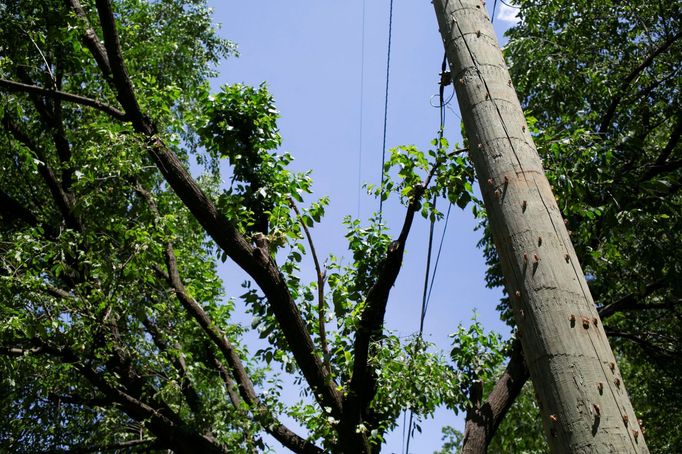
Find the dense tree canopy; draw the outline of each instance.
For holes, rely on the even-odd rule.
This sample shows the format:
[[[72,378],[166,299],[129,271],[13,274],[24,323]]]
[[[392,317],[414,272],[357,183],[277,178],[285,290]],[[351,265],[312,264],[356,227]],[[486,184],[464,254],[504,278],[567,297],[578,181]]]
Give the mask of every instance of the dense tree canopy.
[[[433,197],[445,197],[463,207],[472,203],[472,171],[466,159],[438,138],[427,153],[408,146],[394,150],[386,165],[386,183],[374,194],[401,199],[406,215],[394,238],[376,221],[347,220],[350,263],[317,256],[310,228],[322,219],[328,199],[313,200],[311,176],[289,171],[290,155],[280,153],[276,106],[265,86],[229,85],[212,94],[207,83],[217,62],[235,52],[231,44],[218,38],[202,0],[44,0],[28,2],[7,0],[0,5],[0,447],[15,452],[173,449],[178,452],[254,452],[275,440],[295,452],[377,450],[403,410],[427,416],[438,406],[471,411],[470,391],[482,388],[489,397],[505,351],[513,357],[505,376],[516,376],[518,390],[526,379],[519,350],[476,326],[458,331],[449,359],[418,337],[403,339],[383,329],[383,317],[415,214],[437,218]],[[669,428],[680,416],[680,299],[682,295],[680,166],[680,13],[674,2],[520,2],[521,23],[511,31],[507,55],[545,164],[607,327],[622,362],[620,366],[655,453],[682,450],[680,435]],[[492,444],[500,453],[513,448],[536,452],[541,441],[531,437],[519,440],[513,428],[536,426],[532,394],[525,391]],[[241,339],[246,328],[231,319],[235,298],[244,299],[268,348],[251,353]],[[249,274],[241,295],[226,295],[216,271],[216,261],[229,259]],[[306,394],[297,405],[283,405],[277,373],[290,373]],[[501,284],[493,249],[483,240],[490,266],[489,285]],[[299,270],[306,254],[314,261],[316,278],[308,283]],[[280,421],[285,414],[305,429],[298,434]],[[204,171],[196,180],[187,169],[193,164]]]
[[[428,415],[440,404],[456,409],[466,404],[458,370],[420,338],[402,339],[382,330],[384,312],[415,214],[438,216],[427,201],[443,194],[464,207],[471,199],[471,171],[462,157],[450,155],[445,140],[437,140],[428,155],[410,147],[396,150],[386,164],[388,179],[377,195],[398,194],[406,208],[405,222],[393,242],[385,227],[347,219],[351,263],[329,258],[323,270],[309,229],[322,218],[327,200],[310,201],[311,178],[287,170],[292,157],[278,152],[277,110],[267,88],[230,85],[210,95],[208,80],[217,61],[233,52],[231,44],[217,38],[203,1],[48,1],[3,3],[1,12],[0,111],[3,123],[0,188],[2,221],[0,367],[2,371],[1,447],[13,451],[171,448],[179,452],[248,452],[264,449],[264,432],[295,452],[361,452],[381,444],[383,435],[406,408]],[[239,342],[245,328],[232,321],[233,298],[243,298],[253,315],[253,326],[270,346],[253,353]],[[216,271],[216,260],[229,258],[250,275],[240,296],[225,295]],[[285,406],[280,400],[279,372],[291,373],[306,394],[299,404]],[[298,271],[305,254],[312,255],[318,279],[306,283]],[[279,421],[284,413],[308,430],[299,436]],[[195,161],[205,172],[195,180],[187,169]]]

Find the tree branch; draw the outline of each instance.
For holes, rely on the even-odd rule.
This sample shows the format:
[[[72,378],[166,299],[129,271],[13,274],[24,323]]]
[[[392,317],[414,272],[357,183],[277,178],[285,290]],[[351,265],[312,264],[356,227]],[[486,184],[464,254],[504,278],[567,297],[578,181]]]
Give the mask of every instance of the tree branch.
[[[77,454],[98,453],[111,451],[124,452],[134,452],[133,449],[142,449],[146,452],[150,452],[152,450],[158,450],[164,448],[163,444],[157,439],[141,439],[139,440],[132,440],[104,445],[79,446],[71,447],[67,450],[63,452]],[[56,451],[47,451],[53,453]]]
[[[647,308],[647,307],[656,308],[662,308],[655,305],[648,305],[640,303],[640,301],[665,286],[665,282],[662,278],[647,285],[642,291],[629,294],[616,301],[602,307],[598,309],[598,312],[602,320],[603,320],[615,314],[616,312]]]
[[[213,439],[205,435],[200,435],[188,430],[174,414],[166,415],[114,385],[89,365],[84,364],[75,352],[66,347],[55,347],[38,338],[32,338],[33,347],[29,349],[15,348],[4,348],[4,350],[23,350],[33,354],[45,354],[60,358],[65,364],[70,364],[88,381],[107,397],[113,401],[117,402],[130,417],[140,421],[147,420],[151,431],[174,447],[177,452],[192,453],[199,449],[203,452],[224,454],[225,450]]]
[[[177,262],[172,243],[166,243],[164,254],[168,273],[166,277],[176,296],[186,311],[199,325],[207,336],[220,351],[225,358],[237,383],[240,394],[246,403],[251,407],[256,418],[268,432],[285,446],[295,452],[323,452],[313,444],[297,435],[276,419],[269,409],[262,405],[257,396],[251,380],[237,351],[219,327],[216,326],[209,316],[194,298],[190,296],[183,284],[177,266]],[[155,218],[159,218],[159,212],[151,194],[139,185],[135,189],[146,201]]]
[[[155,134],[155,127],[140,110],[132,86],[125,70],[110,0],[97,0],[97,6],[104,36],[104,40],[119,100],[131,120],[136,131],[147,137],[149,154],[166,181],[209,235],[223,251],[253,278],[265,294],[297,363],[320,405],[332,408],[332,415],[338,418],[342,412],[341,396],[317,355],[312,340],[295,302],[292,298],[285,283],[280,276],[280,272],[268,253],[250,245],[231,222],[221,213],[194,180],[177,156]]]
[[[5,129],[17,140],[33,153],[39,161],[38,165],[38,169],[66,223],[67,227],[78,231],[82,231],[82,225],[80,221],[74,213],[72,201],[64,190],[50,166],[48,164],[45,154],[36,143],[32,141],[28,135],[22,132],[14,121],[6,113],[2,119],[2,123]]]
[[[66,5],[74,10],[77,16],[85,26],[85,33],[83,37],[83,42],[95,59],[98,66],[105,77],[110,84],[113,84],[112,75],[112,71],[107,53],[105,48],[100,41],[96,33],[92,27],[87,16],[80,3],[79,0],[65,0]]]
[[[525,363],[521,346],[518,340],[513,341],[509,362],[505,370],[482,405],[474,405],[467,412],[462,450],[462,454],[485,454],[490,443],[500,424],[518,396],[529,377],[529,373]]]
[[[329,361],[330,355],[326,339],[325,318],[325,310],[326,306],[324,297],[325,275],[321,267],[310,232],[299,211],[293,199],[289,196],[289,202],[298,217],[305,234],[311,253],[316,271],[317,278],[318,300],[318,320],[320,340],[320,346],[323,354],[324,362],[327,371],[331,376],[331,366]]]
[[[55,90],[47,89],[40,87],[4,79],[0,79],[0,88],[4,88],[6,91],[15,92],[21,92],[41,95],[48,97],[60,99],[82,105],[94,108],[120,121],[126,121],[127,117],[125,113],[113,107],[93,99],[82,96]]]
[[[196,415],[201,415],[203,411],[203,407],[201,399],[195,388],[187,371],[187,367],[184,354],[181,346],[178,342],[173,347],[179,353],[171,353],[169,344],[166,340],[164,335],[155,323],[153,323],[144,313],[141,320],[147,331],[151,336],[152,340],[160,352],[166,352],[171,358],[171,362],[178,373],[180,378],[180,389],[191,411]]]
[[[344,404],[345,415],[342,424],[346,425],[348,430],[355,430],[365,416],[366,411],[376,392],[376,386],[375,379],[369,367],[369,348],[372,340],[381,333],[390,291],[395,283],[401,268],[405,245],[417,210],[421,207],[421,200],[424,193],[439,166],[441,161],[437,160],[423,182],[415,186],[409,202],[401,231],[397,239],[390,244],[377,278],[367,295],[354,342],[353,370]]]
[[[668,37],[658,48],[654,49],[648,57],[639,65],[632,70],[626,77],[621,84],[615,95],[611,101],[602,119],[598,132],[604,134],[611,123],[615,115],[618,106],[625,94],[629,86],[646,68],[650,66],[656,57],[664,52],[669,48],[682,36],[682,31],[676,34]]]

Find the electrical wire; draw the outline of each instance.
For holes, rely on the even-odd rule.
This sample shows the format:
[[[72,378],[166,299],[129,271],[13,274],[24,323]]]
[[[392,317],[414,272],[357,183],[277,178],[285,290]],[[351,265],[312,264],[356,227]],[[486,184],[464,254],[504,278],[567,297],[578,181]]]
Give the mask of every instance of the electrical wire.
[[[383,200],[384,196],[383,192],[384,180],[384,170],[386,150],[387,120],[389,92],[390,68],[391,47],[392,37],[393,9],[393,0],[390,0],[389,13],[388,43],[387,48],[386,80],[385,85],[384,119],[383,120],[383,134],[382,155],[381,168],[380,187],[379,214],[379,224],[381,224],[383,212]]]
[[[362,19],[361,42],[361,54],[360,77],[360,101],[359,124],[359,146],[358,169],[358,176],[357,215],[358,220],[360,218],[360,214],[362,190],[362,169],[363,147],[363,127],[364,105],[364,72],[365,50],[365,30],[366,8],[366,0],[363,0],[362,7]]]
[[[428,244],[427,251],[427,258],[420,316],[419,337],[423,334],[424,323],[427,313],[431,292],[436,274],[451,208],[451,203],[448,208],[445,224],[439,246],[438,252],[434,266],[433,275],[430,270],[431,266],[435,221],[433,217],[430,223]],[[447,64],[447,56],[444,54],[441,66],[441,77],[439,89],[439,103],[438,107],[440,116],[437,147],[440,147],[444,135],[445,119],[445,107],[451,100],[455,93],[446,101],[444,101],[444,91],[447,80],[446,76]],[[404,451],[405,454],[409,454],[410,443],[413,433],[412,429],[414,413],[411,409],[409,412],[409,420],[407,428],[408,433]],[[432,201],[434,211],[436,206],[437,197],[435,194]]]

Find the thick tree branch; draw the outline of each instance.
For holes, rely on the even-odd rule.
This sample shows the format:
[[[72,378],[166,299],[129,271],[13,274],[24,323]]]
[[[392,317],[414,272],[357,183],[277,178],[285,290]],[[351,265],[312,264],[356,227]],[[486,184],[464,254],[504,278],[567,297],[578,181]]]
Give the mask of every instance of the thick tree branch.
[[[669,36],[660,46],[653,50],[649,56],[639,65],[632,70],[625,78],[611,101],[602,119],[599,129],[599,133],[604,134],[611,124],[615,115],[618,106],[625,95],[631,83],[647,68],[652,64],[655,58],[666,51],[682,36],[682,32],[679,32],[674,35]]]
[[[668,159],[677,145],[682,134],[682,115],[678,115],[678,117],[670,137],[667,143],[655,161],[644,173],[640,178],[640,182],[647,181],[656,176],[662,173],[670,172],[679,169],[682,165],[682,161],[680,160],[669,162]]]
[[[164,178],[208,234],[227,255],[253,278],[265,294],[299,367],[322,407],[331,407],[333,416],[341,417],[341,397],[336,387],[316,353],[312,340],[299,311],[276,265],[267,252],[251,246],[224,215],[218,212],[217,208],[196,183],[177,156],[155,134],[155,127],[141,111],[135,97],[134,91],[125,69],[110,0],[97,0],[97,6],[104,36],[104,40],[119,100],[131,120],[136,131],[146,136],[150,155]]]
[[[485,454],[489,445],[501,422],[514,402],[529,377],[529,373],[525,363],[519,340],[515,340],[512,346],[509,362],[505,370],[482,405],[473,405],[467,412],[464,437],[462,448],[462,453],[471,454]]]
[[[648,305],[640,303],[640,301],[660,289],[665,287],[666,283],[662,278],[645,286],[645,288],[640,291],[626,295],[616,301],[601,307],[598,311],[601,318],[603,320],[613,315],[617,312],[622,311],[641,309],[649,307],[654,308],[663,308],[656,305]]]
[[[252,408],[254,416],[261,422],[266,430],[285,446],[295,452],[323,452],[312,443],[297,435],[277,420],[271,412],[260,403],[252,382],[237,351],[219,327],[212,321],[210,317],[196,300],[188,293],[181,280],[177,265],[177,261],[173,247],[171,243],[167,243],[164,252],[167,269],[166,277],[176,296],[186,311],[199,325],[211,341],[220,351],[226,360],[238,385],[239,393],[247,404]],[[155,218],[159,218],[159,212],[152,195],[138,184],[136,190],[146,201]],[[231,397],[234,404],[236,401]]]
[[[127,121],[126,114],[119,110],[106,104],[90,98],[60,91],[47,89],[40,87],[4,79],[0,79],[0,87],[6,91],[15,92],[20,92],[34,94],[59,99],[94,108],[109,115],[115,119],[121,121]]]
[[[422,184],[415,186],[409,202],[401,231],[397,239],[390,244],[377,278],[367,295],[364,308],[354,342],[354,360],[353,371],[347,400],[360,398],[359,404],[363,406],[368,405],[373,397],[373,381],[369,373],[368,357],[371,340],[380,333],[383,324],[386,307],[391,289],[395,283],[401,268],[405,245],[416,213],[421,206],[421,200],[424,193],[440,164],[438,160],[434,165]]]
[[[10,348],[4,347],[0,352],[11,351],[22,351],[22,354],[45,354],[58,358],[66,364],[71,364],[74,369],[108,398],[118,403],[129,416],[140,421],[147,420],[151,431],[174,448],[176,452],[191,453],[201,450],[201,452],[222,454],[226,452],[215,440],[204,435],[199,435],[187,429],[174,415],[168,416],[146,403],[117,387],[90,366],[85,364],[70,348],[53,346],[37,338],[33,338],[30,343],[34,345],[29,348],[14,347]]]
[[[79,1],[77,0],[65,0],[65,2],[68,7],[72,8],[85,27],[85,33],[82,39],[84,43],[95,59],[97,64],[104,76],[111,85],[112,83],[112,71],[107,53],[105,48],[100,41]]]
[[[63,188],[52,169],[48,164],[47,159],[45,154],[36,143],[32,141],[28,135],[22,132],[14,121],[10,118],[8,114],[5,114],[2,120],[3,127],[17,140],[30,150],[38,160],[38,169],[67,225],[69,228],[80,231],[82,230],[82,225],[79,219],[74,213],[72,201]]]
[[[442,161],[437,160],[423,182],[414,187],[399,236],[390,244],[376,280],[368,292],[354,342],[353,370],[344,404],[345,415],[342,424],[346,426],[346,430],[355,430],[366,416],[368,407],[376,393],[376,385],[375,378],[369,367],[369,349],[372,341],[381,334],[386,309],[390,292],[396,280],[401,269],[405,246],[415,215],[421,206],[421,198]],[[355,449],[368,449],[357,447]]]
[[[657,345],[650,340],[637,334],[615,330],[605,326],[605,331],[608,336],[618,338],[629,340],[635,343],[651,356],[663,361],[678,360],[681,352],[670,350],[664,347]],[[643,333],[645,337],[649,333]]]
[[[299,219],[299,222],[303,229],[308,243],[315,267],[317,280],[318,300],[318,320],[320,340],[320,347],[322,351],[324,359],[324,363],[328,373],[331,375],[331,366],[329,361],[330,355],[327,343],[325,324],[325,310],[326,306],[324,297],[325,275],[319,261],[311,234],[298,209],[292,198],[289,198],[290,206],[292,207]]]

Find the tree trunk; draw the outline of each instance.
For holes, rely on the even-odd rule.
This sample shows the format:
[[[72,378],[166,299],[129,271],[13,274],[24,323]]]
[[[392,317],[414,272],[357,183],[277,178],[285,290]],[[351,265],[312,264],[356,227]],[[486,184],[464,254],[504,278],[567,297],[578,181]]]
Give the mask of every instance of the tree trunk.
[[[434,6],[448,58],[469,144],[469,151],[480,185],[494,240],[502,265],[507,291],[510,296],[526,361],[540,404],[546,434],[552,453],[649,453],[644,439],[571,242],[568,232],[545,175],[484,5],[480,0],[433,0]]]

